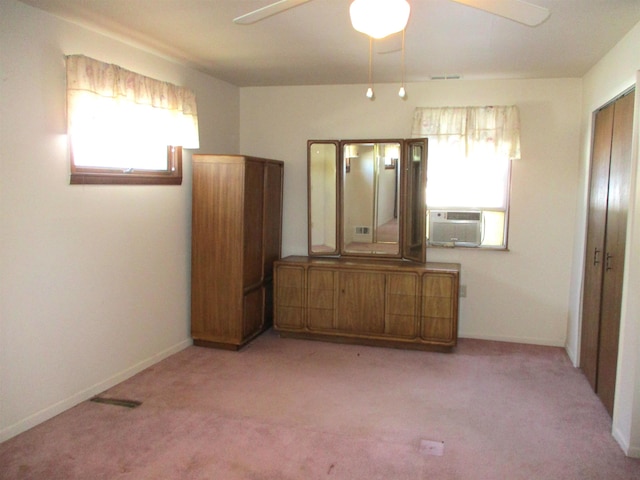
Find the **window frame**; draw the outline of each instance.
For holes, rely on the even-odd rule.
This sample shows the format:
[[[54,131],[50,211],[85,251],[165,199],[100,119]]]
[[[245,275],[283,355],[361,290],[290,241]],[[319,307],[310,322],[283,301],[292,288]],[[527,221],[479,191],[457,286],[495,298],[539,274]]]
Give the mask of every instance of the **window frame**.
[[[70,184],[75,185],[99,184],[120,185],[182,185],[182,146],[167,146],[167,170],[157,170],[133,169],[87,167],[75,165],[73,154],[73,150],[70,144],[70,163],[71,167],[70,180]]]
[[[482,250],[497,251],[509,251],[509,240],[510,220],[512,189],[513,159],[507,159],[507,170],[505,190],[505,209],[497,208],[461,207],[430,207],[426,204],[427,220],[432,211],[446,210],[455,211],[479,211],[483,216],[485,212],[503,212],[504,218],[503,223],[504,229],[502,245],[479,245],[475,246],[467,245],[455,245],[451,246],[438,244],[432,244],[430,238],[430,231],[427,237],[427,244],[428,248],[458,248]]]

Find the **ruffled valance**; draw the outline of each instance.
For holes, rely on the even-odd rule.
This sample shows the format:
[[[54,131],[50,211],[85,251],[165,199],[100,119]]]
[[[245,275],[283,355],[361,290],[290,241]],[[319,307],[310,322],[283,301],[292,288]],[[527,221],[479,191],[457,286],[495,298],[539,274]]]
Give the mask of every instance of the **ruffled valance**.
[[[520,159],[520,131],[519,112],[517,106],[486,106],[484,107],[448,107],[426,108],[420,107],[415,109],[412,133],[412,137],[426,137],[430,139],[430,147],[437,148],[438,144],[446,144],[448,150],[455,145],[466,158],[494,156],[502,158]]]
[[[66,57],[67,77],[68,123],[70,135],[80,132],[86,133],[91,129],[93,139],[97,138],[97,131],[102,131],[104,137],[112,139],[130,136],[132,127],[138,140],[155,136],[164,146],[173,145],[189,148],[199,148],[198,122],[195,93],[189,89],[141,75],[112,64],[105,63],[82,55],[71,55]],[[141,132],[143,128],[148,132]]]

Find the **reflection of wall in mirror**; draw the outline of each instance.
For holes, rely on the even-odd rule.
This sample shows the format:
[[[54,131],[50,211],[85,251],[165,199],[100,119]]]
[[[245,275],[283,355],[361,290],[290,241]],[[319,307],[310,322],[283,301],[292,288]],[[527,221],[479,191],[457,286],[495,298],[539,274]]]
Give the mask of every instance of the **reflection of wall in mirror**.
[[[334,144],[313,144],[310,159],[310,166],[311,190],[310,194],[311,206],[311,242],[312,246],[326,246],[335,249],[336,245],[335,233],[336,229],[336,150]]]

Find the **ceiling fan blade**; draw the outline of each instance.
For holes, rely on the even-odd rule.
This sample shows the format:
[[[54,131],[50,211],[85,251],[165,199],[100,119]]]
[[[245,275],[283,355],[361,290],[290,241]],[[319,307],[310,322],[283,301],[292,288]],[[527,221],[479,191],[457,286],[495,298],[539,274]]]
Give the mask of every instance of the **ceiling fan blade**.
[[[237,24],[246,25],[252,24],[289,9],[305,3],[312,0],[280,0],[240,16],[233,19],[233,22]]]
[[[551,12],[547,8],[532,4],[523,0],[452,0],[452,1],[482,10],[532,27],[540,24],[546,20],[549,16]]]

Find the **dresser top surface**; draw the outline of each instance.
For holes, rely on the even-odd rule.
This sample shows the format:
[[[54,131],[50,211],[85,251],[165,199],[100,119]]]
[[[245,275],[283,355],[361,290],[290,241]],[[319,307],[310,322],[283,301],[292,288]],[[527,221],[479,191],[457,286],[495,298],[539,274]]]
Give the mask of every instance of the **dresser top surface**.
[[[281,264],[302,264],[321,267],[336,267],[393,270],[409,270],[414,271],[418,270],[428,272],[436,272],[459,273],[461,269],[461,265],[456,263],[450,263],[428,262],[424,264],[405,260],[395,259],[378,259],[347,257],[320,257],[298,256],[289,256],[275,262]]]
[[[284,161],[278,160],[245,155],[219,154],[193,154],[192,157],[193,162],[197,164],[244,164],[248,162],[253,162],[270,163],[280,165],[284,165]]]

